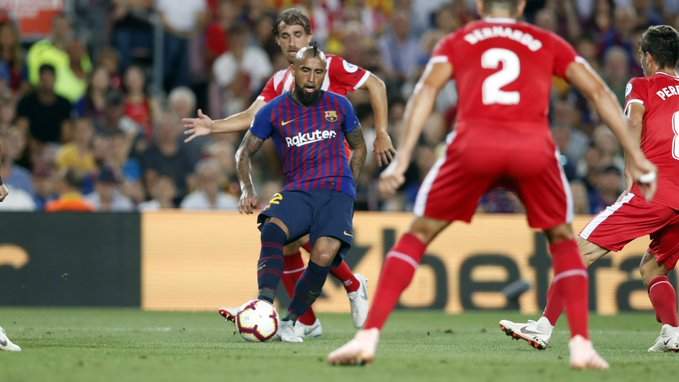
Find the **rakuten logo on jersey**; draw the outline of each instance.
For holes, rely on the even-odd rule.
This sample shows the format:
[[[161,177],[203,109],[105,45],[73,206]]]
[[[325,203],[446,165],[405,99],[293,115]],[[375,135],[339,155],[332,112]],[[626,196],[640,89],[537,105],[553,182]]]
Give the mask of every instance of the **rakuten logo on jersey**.
[[[337,134],[336,131],[330,130],[315,130],[315,131],[304,133],[299,133],[294,136],[285,138],[288,148],[293,146],[300,147],[309,144],[318,142],[323,140],[335,138]]]

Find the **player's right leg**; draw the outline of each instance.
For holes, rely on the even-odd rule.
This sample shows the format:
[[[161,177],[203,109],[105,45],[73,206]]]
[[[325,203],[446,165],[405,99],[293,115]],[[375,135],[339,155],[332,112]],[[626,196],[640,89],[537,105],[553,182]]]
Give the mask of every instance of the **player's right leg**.
[[[0,328],[0,351],[4,351],[19,352],[22,350],[19,346],[15,344],[10,340],[6,334],[5,330],[1,327]]]
[[[418,217],[414,220],[408,233],[404,234],[393,248],[387,254],[379,280],[376,292],[363,329],[358,331],[352,340],[329,354],[328,362],[335,365],[360,365],[373,362],[375,357],[379,340],[379,335],[389,316],[395,308],[402,293],[411,282],[428,245],[450,222],[422,217]]]
[[[309,243],[308,235],[306,235],[295,242],[287,244],[284,248],[284,266],[282,280],[288,295],[291,299],[294,297],[295,286],[304,273],[306,266],[301,254],[300,249],[304,244]],[[304,329],[304,336],[313,337],[317,337],[322,335],[322,328],[320,320],[316,316],[311,306],[305,313],[298,318],[297,324]]]

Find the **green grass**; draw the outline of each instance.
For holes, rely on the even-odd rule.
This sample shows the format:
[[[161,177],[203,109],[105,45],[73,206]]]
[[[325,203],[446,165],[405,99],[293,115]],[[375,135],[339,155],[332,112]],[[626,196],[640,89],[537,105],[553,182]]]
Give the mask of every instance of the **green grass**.
[[[581,372],[568,370],[567,333],[564,319],[551,348],[538,353],[523,342],[513,341],[498,330],[497,321],[502,318],[520,319],[516,313],[477,313],[451,316],[433,312],[399,313],[393,316],[383,336],[376,364],[365,367],[329,367],[324,361],[326,354],[349,338],[354,332],[348,315],[321,315],[325,333],[323,337],[300,344],[265,343],[257,344],[243,342],[215,313],[172,313],[114,309],[0,309],[0,322],[14,340],[25,349],[20,353],[0,353],[0,382],[27,381],[284,381],[348,382],[395,381],[515,381],[537,380],[549,382],[564,381],[656,381],[675,375],[679,354],[650,354],[645,351],[653,343],[659,329],[651,314],[592,317],[593,338],[599,350],[610,361],[612,369],[607,372]]]

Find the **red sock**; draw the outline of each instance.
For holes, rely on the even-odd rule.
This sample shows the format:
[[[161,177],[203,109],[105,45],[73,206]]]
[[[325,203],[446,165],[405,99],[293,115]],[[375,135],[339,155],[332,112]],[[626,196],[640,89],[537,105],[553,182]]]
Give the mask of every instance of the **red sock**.
[[[302,246],[307,252],[307,253],[311,254],[312,253],[313,245],[310,240],[303,245]]]
[[[553,292],[559,295],[565,306],[567,314],[572,337],[578,335],[589,339],[588,324],[588,275],[575,240],[567,240],[551,244],[550,249],[553,259],[554,276],[552,288],[558,288]]]
[[[330,273],[335,277],[342,282],[347,293],[353,292],[358,290],[360,286],[359,280],[355,277],[353,272],[347,263],[343,259],[338,266],[330,269]]]
[[[552,326],[556,326],[558,320],[563,311],[564,307],[563,300],[561,294],[557,293],[557,289],[553,283],[549,288],[548,292],[546,305],[543,314],[543,316],[547,318]]]
[[[676,293],[674,288],[669,281],[668,276],[656,276],[649,284],[648,291],[649,296],[656,313],[656,317],[660,323],[667,324],[675,327],[679,326],[679,320],[677,314]]]
[[[294,293],[297,282],[301,277],[304,272],[306,266],[299,251],[298,250],[295,254],[284,256],[284,269],[281,277],[287,292],[290,298],[294,298]],[[311,307],[297,320],[306,325],[310,325],[314,323],[316,319],[316,317]]]
[[[398,302],[402,293],[410,283],[426,249],[426,245],[419,239],[411,233],[405,233],[387,255],[385,260],[371,308],[364,326],[365,329],[377,328],[381,329]]]

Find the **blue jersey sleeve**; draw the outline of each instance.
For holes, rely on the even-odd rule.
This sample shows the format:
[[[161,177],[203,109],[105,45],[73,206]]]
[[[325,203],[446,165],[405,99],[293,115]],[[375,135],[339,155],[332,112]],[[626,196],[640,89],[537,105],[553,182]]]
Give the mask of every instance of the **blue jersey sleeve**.
[[[352,105],[346,97],[340,97],[340,103],[342,107],[344,115],[343,130],[346,135],[357,129],[361,127],[360,121],[359,120]]]
[[[263,140],[268,139],[272,135],[273,131],[273,125],[271,121],[271,107],[266,107],[271,104],[269,104],[258,111],[256,115],[250,128],[250,132],[257,137]]]

